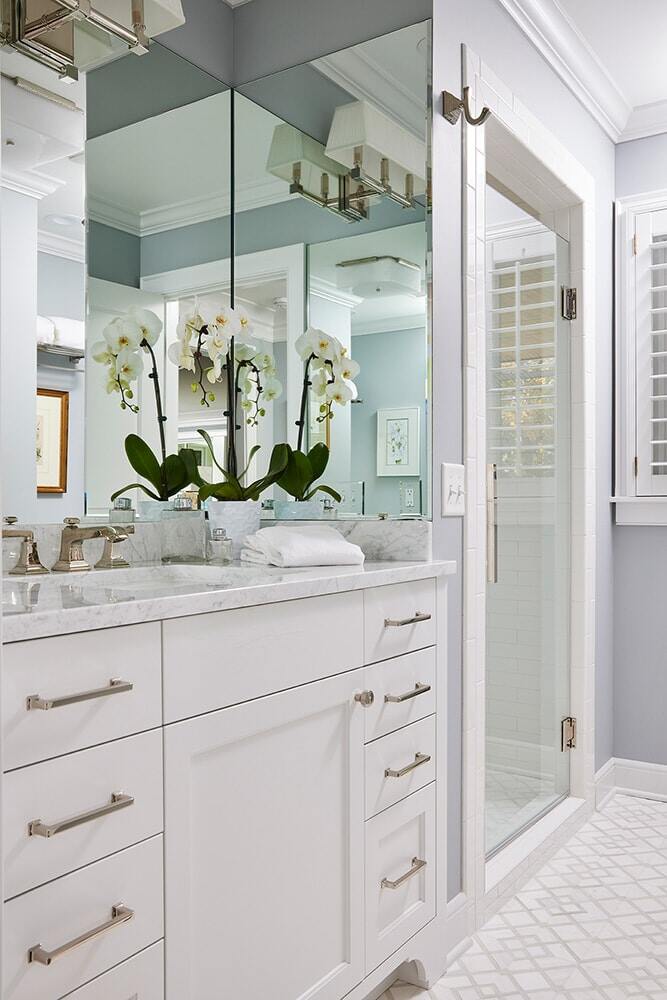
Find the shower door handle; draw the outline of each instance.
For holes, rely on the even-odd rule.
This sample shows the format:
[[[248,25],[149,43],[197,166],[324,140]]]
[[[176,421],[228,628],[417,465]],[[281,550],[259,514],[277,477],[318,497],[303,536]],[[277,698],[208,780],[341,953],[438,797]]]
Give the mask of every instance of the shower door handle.
[[[487,468],[486,497],[487,549],[487,583],[498,583],[498,535],[497,512],[497,465],[488,463]]]

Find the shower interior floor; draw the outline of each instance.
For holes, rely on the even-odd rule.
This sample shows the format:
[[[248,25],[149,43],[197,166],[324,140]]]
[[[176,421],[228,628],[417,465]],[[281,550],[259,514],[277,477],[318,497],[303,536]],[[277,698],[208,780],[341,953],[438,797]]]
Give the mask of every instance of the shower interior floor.
[[[514,836],[546,811],[560,799],[561,794],[556,790],[554,776],[542,776],[514,773],[500,767],[487,767],[486,772],[485,838],[487,855],[494,853]]]

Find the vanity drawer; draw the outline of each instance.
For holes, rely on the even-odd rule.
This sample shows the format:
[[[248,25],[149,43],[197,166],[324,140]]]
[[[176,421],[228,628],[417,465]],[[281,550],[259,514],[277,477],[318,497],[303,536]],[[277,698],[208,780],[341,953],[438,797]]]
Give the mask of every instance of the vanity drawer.
[[[373,702],[367,707],[364,715],[365,725],[365,740],[368,742],[434,713],[436,709],[436,651],[434,647],[391,659],[366,668],[364,684],[365,688],[373,693]]]
[[[161,697],[161,647],[159,622],[36,640],[5,645],[3,653],[2,688],[2,721],[4,737],[4,768],[8,770],[160,726],[162,720]],[[28,707],[30,696],[38,696],[46,706],[53,700],[52,708]],[[129,690],[120,684],[115,691],[111,679],[121,680],[133,685]],[[82,696],[81,700],[69,701],[71,696]]]
[[[433,783],[366,822],[366,889],[365,896],[366,928],[366,973],[370,972],[434,917],[436,880],[435,787]]]
[[[3,1000],[53,1000],[70,992],[150,945],[163,938],[163,894],[162,837],[158,836],[16,898],[5,905],[3,983]],[[118,906],[126,907],[133,916],[106,929],[70,950],[66,946],[81,936],[99,929],[113,919],[122,920],[123,914],[113,911]],[[62,953],[48,965],[30,958],[30,951],[40,945],[44,949],[63,949]],[[49,958],[46,952],[41,956],[44,962]]]
[[[6,897],[11,897],[155,835],[163,829],[162,737],[160,729],[9,772],[4,778],[3,842]],[[78,822],[59,831],[53,827],[65,820]],[[126,796],[114,802],[111,796],[120,794]],[[38,819],[42,826],[33,827]],[[108,812],[99,814],[106,807]]]
[[[386,586],[370,589],[364,592],[365,644],[365,663],[371,663],[411,651],[434,645],[436,641],[436,581],[432,579]]]
[[[164,948],[162,942],[158,942],[122,964],[98,977],[68,996],[67,1000],[164,1000]]]
[[[174,722],[359,667],[363,662],[363,599],[361,593],[343,593],[164,621],[164,701],[165,723]]]
[[[365,772],[366,818],[371,817],[433,781],[436,775],[436,733],[435,716],[431,716],[368,744],[365,749]]]

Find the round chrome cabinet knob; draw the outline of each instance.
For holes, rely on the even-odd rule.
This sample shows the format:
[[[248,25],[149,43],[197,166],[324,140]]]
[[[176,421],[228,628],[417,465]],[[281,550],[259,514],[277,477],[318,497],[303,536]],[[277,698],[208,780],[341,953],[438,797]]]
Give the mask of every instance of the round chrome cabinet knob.
[[[363,707],[368,707],[373,704],[374,700],[374,694],[372,690],[367,690],[355,694],[355,701],[359,702]]]

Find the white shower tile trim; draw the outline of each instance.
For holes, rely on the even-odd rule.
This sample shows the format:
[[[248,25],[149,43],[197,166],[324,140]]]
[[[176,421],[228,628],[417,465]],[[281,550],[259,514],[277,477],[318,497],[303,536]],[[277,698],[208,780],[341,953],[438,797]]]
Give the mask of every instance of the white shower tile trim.
[[[444,978],[429,991],[396,984],[380,1000],[634,1000],[667,1000],[667,802],[617,794],[604,810],[595,814],[475,936],[472,945],[452,966]]]

